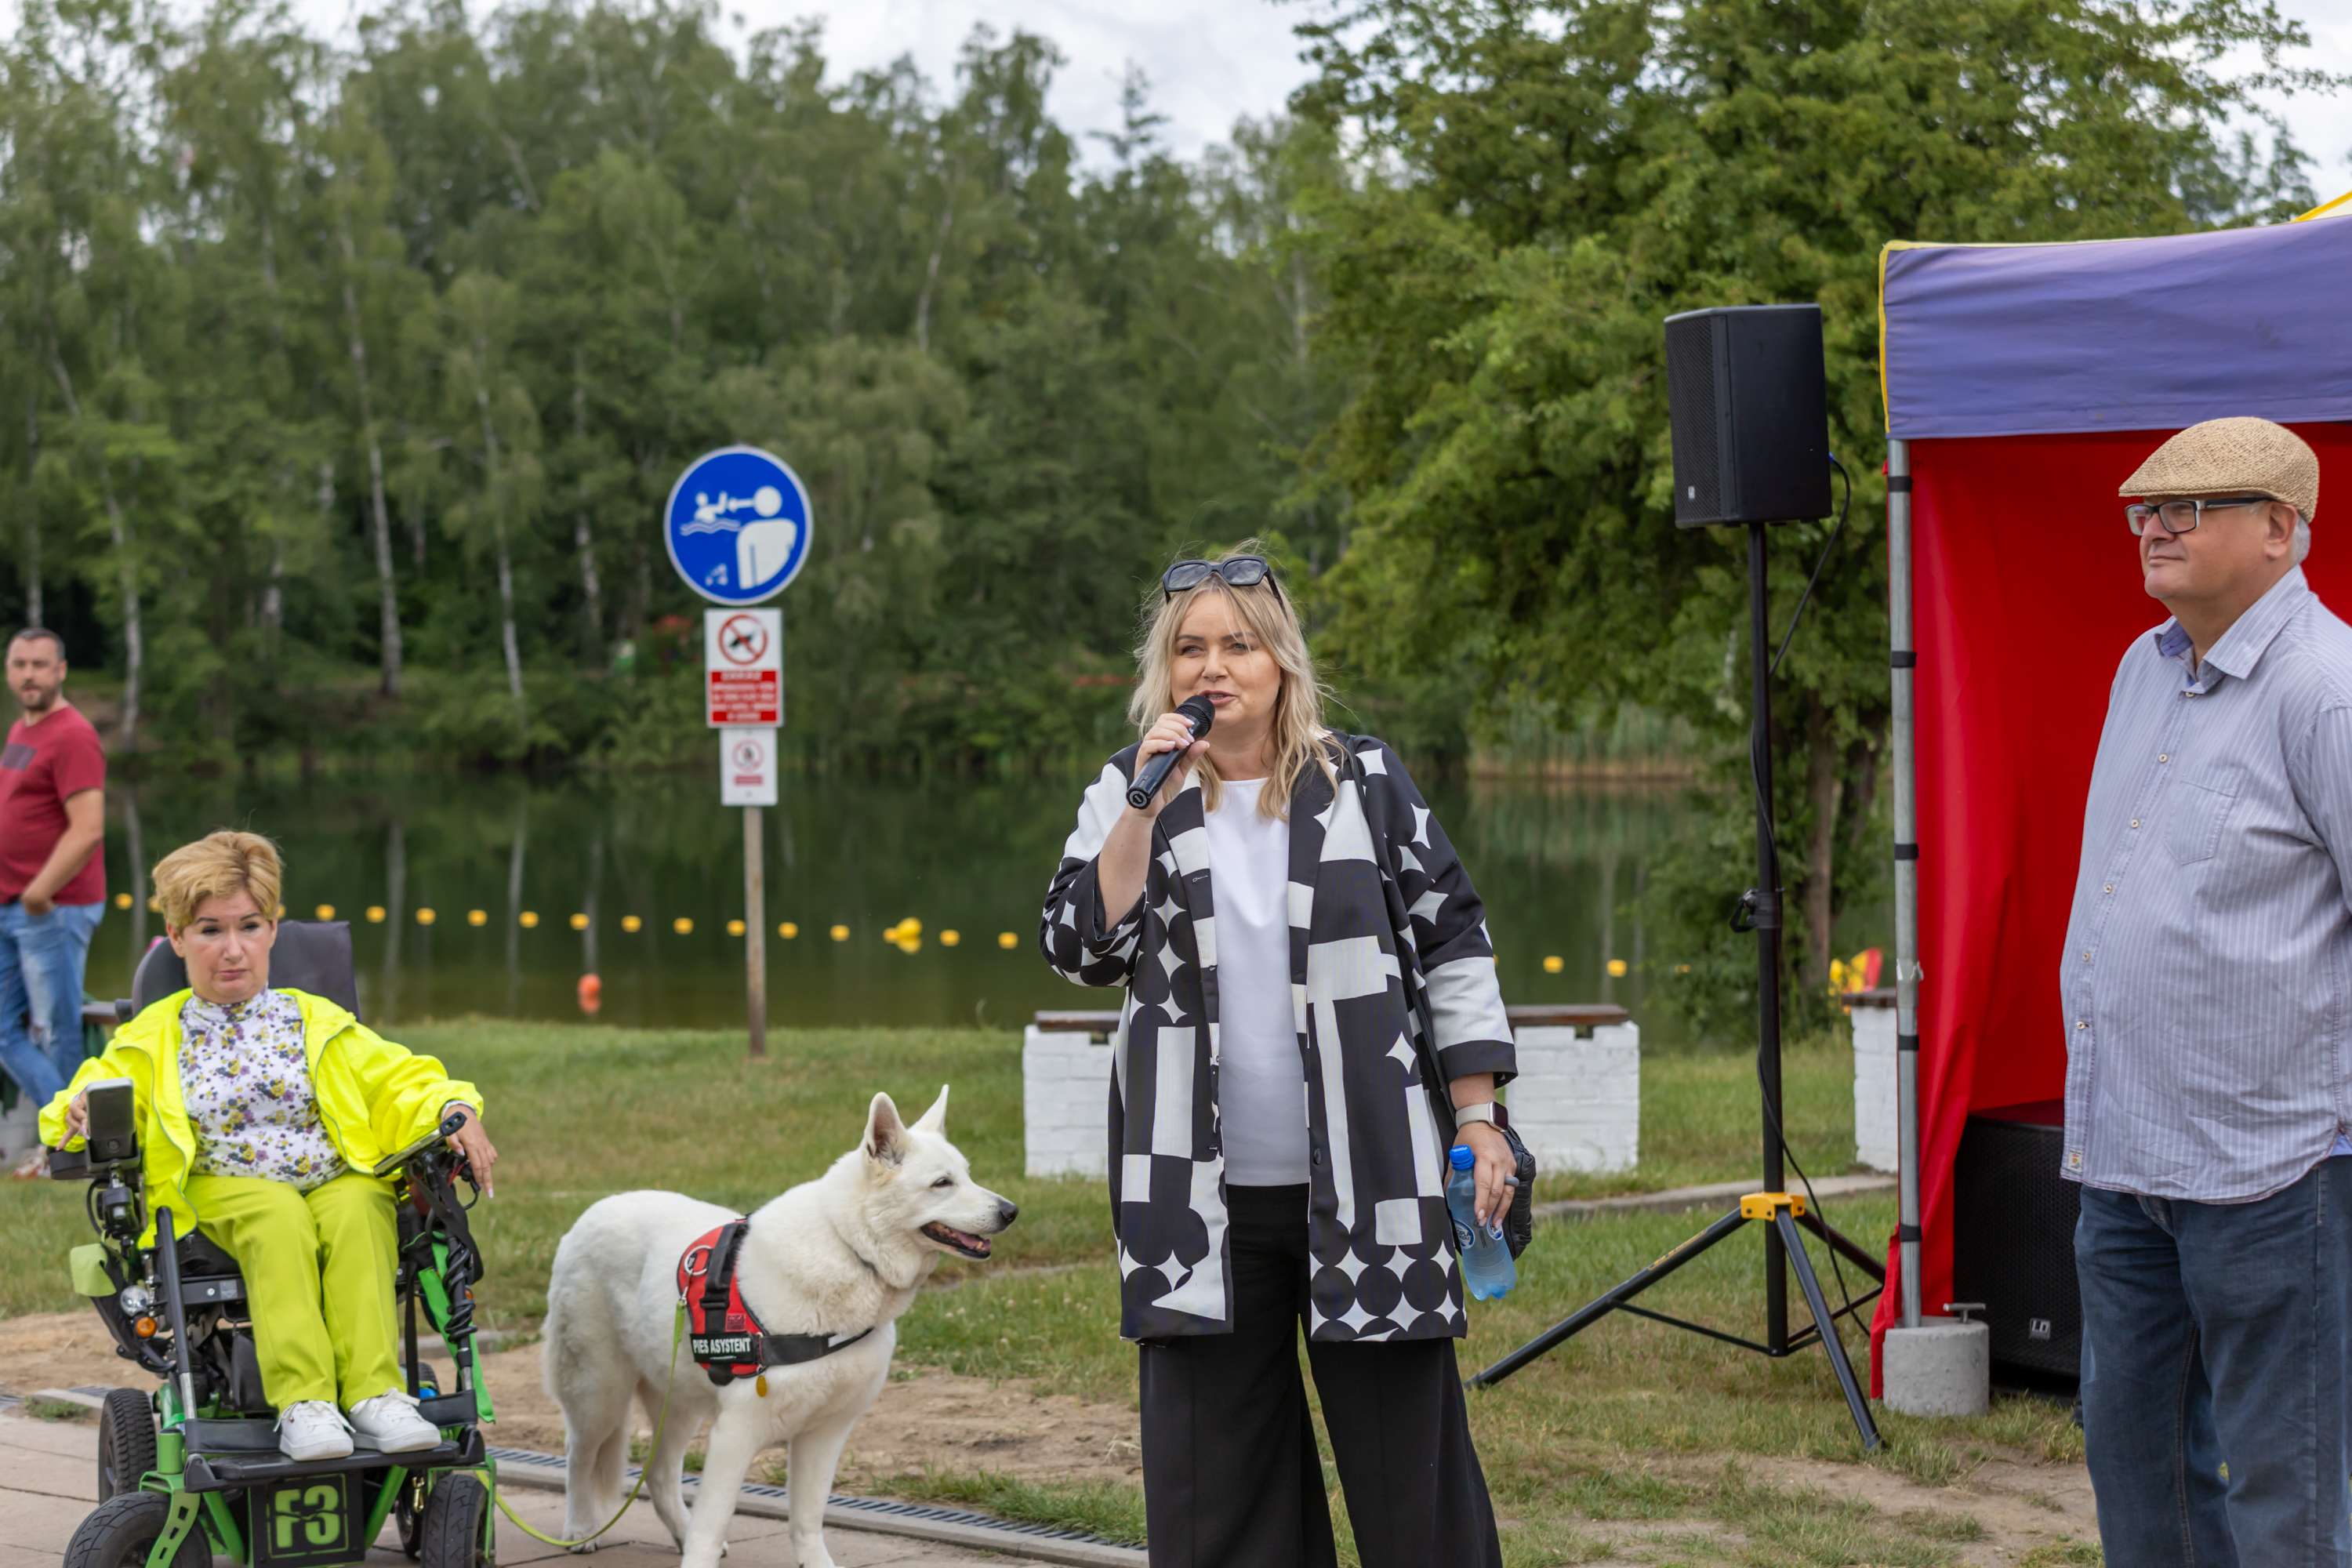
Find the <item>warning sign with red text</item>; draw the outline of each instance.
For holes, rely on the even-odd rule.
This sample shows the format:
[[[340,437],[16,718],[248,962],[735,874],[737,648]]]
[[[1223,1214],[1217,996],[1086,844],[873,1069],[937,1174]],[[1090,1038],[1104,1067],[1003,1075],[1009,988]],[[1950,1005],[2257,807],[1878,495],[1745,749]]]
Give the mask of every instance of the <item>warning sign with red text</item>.
[[[775,727],[782,723],[781,609],[714,609],[706,611],[707,724],[711,727]]]

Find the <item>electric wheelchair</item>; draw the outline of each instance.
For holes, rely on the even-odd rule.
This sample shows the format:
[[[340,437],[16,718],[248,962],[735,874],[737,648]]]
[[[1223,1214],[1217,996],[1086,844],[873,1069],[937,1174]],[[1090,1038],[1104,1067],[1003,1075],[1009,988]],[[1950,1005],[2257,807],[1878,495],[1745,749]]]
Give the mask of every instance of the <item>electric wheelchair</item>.
[[[471,1288],[483,1271],[457,1183],[476,1188],[470,1168],[446,1140],[462,1123],[457,1117],[373,1169],[397,1183],[396,1304],[402,1317],[404,1378],[425,1420],[442,1429],[443,1441],[433,1449],[385,1456],[357,1437],[351,1456],[303,1463],[283,1456],[262,1386],[244,1282],[231,1257],[200,1233],[174,1236],[173,1213],[156,1210],[153,1245],[139,1246],[149,1218],[127,1085],[105,1110],[93,1094],[85,1150],[50,1153],[50,1177],[88,1181],[88,1213],[100,1240],[73,1249],[75,1288],[89,1297],[124,1356],[160,1381],[153,1394],[117,1387],[105,1397],[99,1430],[99,1505],[72,1535],[63,1568],[208,1568],[215,1552],[248,1568],[331,1568],[362,1559],[391,1517],[405,1552],[429,1568],[488,1568],[494,1562],[491,1503],[496,1474],[479,1427],[493,1413],[476,1365]],[[358,1009],[348,924],[281,921],[271,961],[273,981]],[[138,965],[131,999],[115,1004],[121,1020],[187,984],[183,963],[162,942]],[[419,1310],[448,1350],[455,1374],[446,1391],[419,1353]]]

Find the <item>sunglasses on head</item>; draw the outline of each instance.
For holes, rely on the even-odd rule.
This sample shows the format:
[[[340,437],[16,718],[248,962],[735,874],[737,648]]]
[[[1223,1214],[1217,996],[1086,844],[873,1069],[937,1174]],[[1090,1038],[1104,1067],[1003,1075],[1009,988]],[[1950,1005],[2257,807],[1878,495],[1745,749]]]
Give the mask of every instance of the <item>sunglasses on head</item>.
[[[1274,581],[1269,563],[1262,557],[1240,554],[1217,563],[1196,560],[1178,561],[1162,574],[1163,600],[1171,599],[1175,594],[1198,587],[1213,575],[1222,578],[1229,587],[1240,588],[1272,584],[1278,595],[1280,589]]]

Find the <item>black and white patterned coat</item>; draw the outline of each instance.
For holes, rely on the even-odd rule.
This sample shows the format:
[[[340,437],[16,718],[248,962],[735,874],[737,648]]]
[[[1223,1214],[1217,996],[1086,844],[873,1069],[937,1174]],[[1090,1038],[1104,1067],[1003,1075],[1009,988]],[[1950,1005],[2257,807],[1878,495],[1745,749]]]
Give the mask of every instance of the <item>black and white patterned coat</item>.
[[[1309,1143],[1310,1337],[1339,1342],[1460,1336],[1467,1329],[1443,1193],[1454,1124],[1445,1083],[1467,1074],[1514,1074],[1515,1058],[1479,899],[1444,834],[1393,752],[1375,739],[1333,733],[1328,745],[1338,787],[1308,767],[1289,803],[1290,963]],[[1107,931],[1096,862],[1137,765],[1134,745],[1114,756],[1087,791],[1045,905],[1041,943],[1051,965],[1077,984],[1126,987],[1110,1101],[1110,1193],[1122,1279],[1122,1335],[1148,1339],[1229,1331],[1233,1306],[1217,1104],[1216,935],[1202,790],[1193,777],[1155,821],[1146,892]],[[1406,986],[1423,976],[1436,1041],[1425,1041]]]

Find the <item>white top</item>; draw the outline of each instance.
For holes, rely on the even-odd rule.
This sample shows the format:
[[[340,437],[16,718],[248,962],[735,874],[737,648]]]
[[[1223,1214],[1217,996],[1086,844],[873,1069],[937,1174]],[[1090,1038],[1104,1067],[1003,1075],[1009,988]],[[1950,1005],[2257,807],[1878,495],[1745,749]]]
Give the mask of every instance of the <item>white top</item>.
[[[1213,901],[1219,1032],[1218,1098],[1226,1181],[1248,1186],[1302,1184],[1309,1180],[1305,1078],[1293,1004],[1288,893],[1289,824],[1259,815],[1260,795],[1268,780],[1223,783],[1221,807],[1204,816]]]
[[[197,1142],[192,1173],[270,1179],[308,1193],[344,1173],[346,1167],[323,1124],[310,1073],[302,1014],[297,1002],[285,992],[266,989],[245,1002],[222,1005],[205,1002],[191,992],[182,1010],[181,1078],[184,1105]]]

